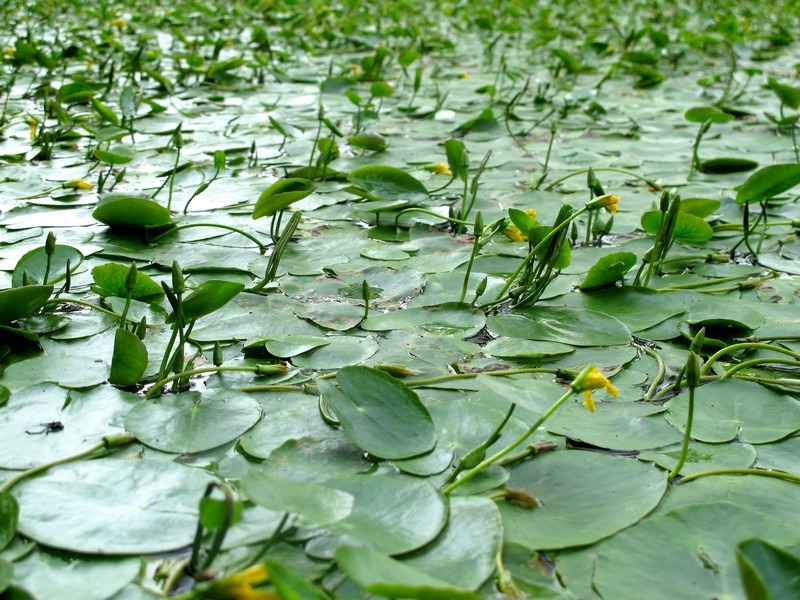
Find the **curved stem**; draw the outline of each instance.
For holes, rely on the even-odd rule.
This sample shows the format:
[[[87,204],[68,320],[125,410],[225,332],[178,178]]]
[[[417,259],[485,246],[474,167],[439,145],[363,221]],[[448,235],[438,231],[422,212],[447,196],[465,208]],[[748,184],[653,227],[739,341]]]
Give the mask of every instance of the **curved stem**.
[[[720,378],[720,380],[728,379],[740,370],[748,368],[761,364],[782,364],[800,367],[800,362],[791,359],[771,358],[757,358],[740,363],[733,366],[724,373]]]
[[[686,482],[704,477],[715,475],[742,474],[740,475],[757,475],[782,479],[796,483],[800,483],[800,476],[784,472],[750,468],[733,468],[729,469],[723,469],[706,471],[685,476],[677,483],[682,484]]]
[[[658,385],[659,385],[663,382],[666,372],[666,365],[664,360],[659,353],[645,346],[641,346],[642,350],[657,361],[658,367],[657,373],[647,390],[643,399],[647,402],[651,400],[654,393]]]
[[[103,313],[116,319],[120,319],[120,315],[112,311],[85,301],[74,299],[55,298],[46,302],[43,306],[63,304],[73,304],[86,307]]]
[[[205,373],[210,373],[226,371],[251,372],[258,372],[260,366],[210,366],[208,367],[203,367],[177,373],[163,379],[154,384],[145,394],[146,398],[152,397],[166,385],[176,380],[194,376]]]
[[[643,181],[656,190],[663,190],[663,187],[652,181],[642,176],[627,170],[613,167],[594,167],[591,169],[595,172],[615,172],[627,175]],[[555,186],[572,177],[583,174],[588,173],[589,169],[588,168],[575,171],[564,176],[551,183],[545,187],[545,191],[552,190]]]
[[[492,371],[445,375],[425,379],[411,380],[404,383],[409,387],[416,386],[423,386],[430,385],[447,381],[462,379],[473,379],[479,375],[496,376],[507,376],[532,373],[549,373],[558,375],[564,371],[560,369],[544,368],[525,368],[521,369],[516,369]]]
[[[769,344],[754,342],[744,342],[742,343],[734,344],[726,347],[718,351],[707,359],[700,372],[701,375],[705,374],[709,369],[711,365],[724,355],[746,349],[757,349],[768,350],[788,355],[800,361],[800,354],[793,351]]]
[[[214,227],[223,229],[240,234],[248,239],[257,245],[261,254],[265,254],[268,247],[252,235],[242,230],[232,226],[214,223],[191,223],[177,226],[150,239],[150,243],[154,243],[166,236],[174,232],[184,229],[196,227]]]
[[[677,463],[668,476],[668,480],[672,481],[679,473],[685,462],[691,437],[691,430],[693,422],[695,386],[690,386],[689,391],[687,419],[685,429],[681,451],[679,459]]]
[[[5,482],[0,487],[0,493],[7,492],[19,482],[31,476],[47,470],[54,466],[70,462],[84,458],[107,447],[104,440],[80,453],[59,459],[31,468],[20,473]]]
[[[474,226],[474,222],[470,222],[449,217],[444,216],[440,214],[430,210],[422,208],[410,208],[400,211],[395,218],[395,226],[397,228],[400,217],[405,214],[411,212],[419,212],[440,218],[442,220],[449,222],[467,226]]]
[[[574,392],[571,388],[563,395],[527,430],[513,442],[487,459],[483,460],[480,464],[465,472],[460,478],[446,486],[442,491],[443,494],[447,495],[508,454],[520,445],[531,435],[566,401],[573,396]]]

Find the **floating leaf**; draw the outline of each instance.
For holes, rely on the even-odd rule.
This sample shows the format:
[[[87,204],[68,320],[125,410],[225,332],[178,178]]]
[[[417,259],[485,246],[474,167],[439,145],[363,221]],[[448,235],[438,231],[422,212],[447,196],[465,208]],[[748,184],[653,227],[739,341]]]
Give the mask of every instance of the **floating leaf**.
[[[97,220],[106,225],[113,227],[139,229],[165,226],[171,224],[171,215],[169,210],[149,198],[129,196],[118,194],[109,194],[100,199],[92,215]]]
[[[800,183],[800,164],[790,163],[792,164],[777,164],[761,168],[753,174],[739,187],[736,198],[736,204],[748,204],[754,202],[763,202],[792,188]]]
[[[539,456],[535,460],[523,463],[511,471],[510,486],[527,490],[541,502],[534,510],[505,503],[499,505],[503,519],[506,540],[523,545],[533,550],[563,548],[593,543],[634,524],[657,506],[666,488],[666,478],[660,470],[627,458],[614,457],[606,454],[576,451],[562,451]]]
[[[336,559],[341,569],[350,577],[370,593],[385,597],[427,600],[479,600],[480,596],[457,588],[447,583],[371,549],[343,546],[336,551]]]
[[[131,267],[114,263],[107,264],[98,266],[92,269],[91,273],[96,285],[92,290],[102,296],[113,296],[123,298],[127,297],[128,291],[125,282]],[[163,288],[147,274],[137,270],[135,283],[131,291],[132,299],[148,302],[161,299],[164,295]]]
[[[53,283],[63,280],[66,276],[67,263],[69,263],[70,273],[74,272],[84,260],[83,254],[75,248],[66,245],[56,244],[50,257],[50,266],[47,270],[48,256],[44,247],[37,248],[28,252],[21,257],[14,269],[12,276],[12,287],[22,287],[26,273],[30,283],[36,284]],[[43,281],[44,275],[48,270],[48,282]]]
[[[148,365],[148,352],[143,342],[133,333],[124,329],[117,329],[115,337],[109,380],[112,385],[127,386],[135,385],[143,375]]]
[[[743,172],[749,171],[758,167],[759,163],[753,160],[733,157],[725,157],[700,161],[698,170],[704,173],[711,174],[721,174]]]
[[[303,199],[315,191],[316,187],[311,180],[296,177],[286,179],[278,180],[266,189],[259,197],[254,208],[252,218],[257,219],[264,216],[271,216],[282,210],[288,208],[292,203]]]
[[[117,145],[107,150],[96,149],[94,152],[94,157],[99,161],[105,164],[113,166],[121,165],[129,163],[137,157],[137,153],[132,149],[127,146],[121,145]]]
[[[713,107],[694,107],[689,109],[684,113],[684,117],[687,121],[695,123],[703,123],[710,120],[713,123],[722,123],[729,122],[735,118],[731,115]]]
[[[192,321],[214,312],[235,298],[244,288],[244,284],[221,280],[209,280],[204,282],[183,300],[182,314],[185,321]],[[166,322],[171,323],[176,319],[173,311],[167,318]]]
[[[613,284],[624,276],[637,262],[637,258],[635,254],[630,252],[615,252],[601,257],[590,269],[580,287],[583,290],[589,290],[601,288]]]
[[[704,242],[710,239],[713,235],[713,230],[709,224],[701,218],[687,212],[679,211],[677,217],[673,235],[676,239],[696,243]],[[661,211],[648,211],[643,214],[641,218],[642,229],[649,233],[654,234],[658,231],[660,226],[662,215]]]
[[[800,556],[792,554],[761,539],[751,539],[740,543],[736,549],[736,557],[743,586],[749,600],[776,600],[792,598],[800,598]]]
[[[250,500],[273,511],[296,514],[316,525],[328,525],[349,516],[353,507],[354,499],[351,494],[328,487],[307,482],[300,482],[277,478],[255,471],[248,471],[241,477],[241,487]]]
[[[361,324],[362,328],[369,331],[381,331],[398,329],[412,331],[419,331],[427,334],[448,335],[457,335],[463,338],[477,334],[483,327],[485,323],[485,317],[481,311],[465,303],[449,302],[439,305],[411,308],[384,313],[372,314]]]
[[[139,459],[100,458],[95,460],[71,463],[49,471],[38,477],[25,480],[14,488],[21,507],[19,532],[47,546],[80,553],[114,555],[162,553],[188,546],[193,539],[198,519],[197,504],[207,484],[217,480],[205,471],[170,462]]]
[[[31,285],[29,286],[17,287],[12,289],[0,290],[0,324],[6,324],[28,315],[40,308],[46,303],[53,291],[53,285]]]
[[[345,433],[360,447],[374,456],[386,459],[401,459],[423,454],[432,450],[436,443],[436,436],[430,415],[415,393],[401,382],[382,371],[362,366],[352,366],[340,369],[335,377],[340,389],[328,386],[322,390],[323,397],[338,418]]]
[[[778,82],[774,77],[769,77],[766,86],[769,89],[774,92],[782,104],[796,110],[800,108],[800,87],[796,87]]]
[[[622,322],[614,317],[597,311],[559,306],[539,306],[487,318],[487,325],[495,333],[514,338],[557,342],[579,346],[590,346],[597,345],[604,346],[626,344],[630,341],[630,331]]]
[[[59,89],[56,97],[58,101],[64,104],[76,104],[89,102],[93,97],[97,93],[94,88],[87,84],[82,82],[73,82],[62,85]]]
[[[348,140],[351,146],[375,152],[384,152],[388,147],[388,141],[378,133],[365,131],[353,136],[348,137]]]
[[[0,492],[0,552],[12,541],[16,534],[19,514],[19,506],[15,497],[10,492]],[[2,585],[0,585],[0,593],[2,593]]]
[[[428,192],[424,185],[404,170],[388,166],[367,166],[353,171],[348,175],[348,179],[356,188],[356,193],[370,200],[384,200],[388,201],[399,200],[416,203],[421,202],[428,199]]]
[[[143,443],[164,452],[181,453],[199,452],[220,446],[236,439],[253,426],[261,417],[261,407],[255,399],[240,393],[233,393],[223,390],[215,390],[202,394],[191,392],[164,396],[157,401],[139,403],[125,416],[125,427]]]

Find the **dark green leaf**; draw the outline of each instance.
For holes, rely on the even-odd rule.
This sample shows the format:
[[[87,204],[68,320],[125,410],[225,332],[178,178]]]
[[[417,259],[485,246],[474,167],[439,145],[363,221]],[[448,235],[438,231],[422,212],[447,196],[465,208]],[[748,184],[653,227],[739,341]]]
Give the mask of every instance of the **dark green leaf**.
[[[759,163],[753,160],[733,157],[724,157],[701,161],[698,168],[701,172],[709,174],[720,174],[742,172],[749,171],[757,168]]]
[[[784,192],[789,190],[800,183],[800,164],[789,163],[791,164],[779,164],[763,167],[754,173],[739,187],[736,199],[736,204],[746,204],[765,201]]]
[[[0,290],[0,324],[7,324],[21,317],[27,316],[43,306],[49,298],[53,291],[53,285],[31,285],[4,290]]]
[[[121,386],[131,386],[136,384],[142,376],[148,364],[148,352],[143,342],[132,332],[122,329],[116,330],[109,380],[110,384]]]
[[[601,257],[590,269],[580,287],[583,290],[589,290],[601,288],[613,284],[624,276],[637,262],[637,258],[635,254],[631,252],[616,252]]]
[[[282,210],[288,208],[292,203],[300,200],[306,197],[315,191],[316,187],[311,181],[301,178],[290,178],[276,181],[260,195],[254,208],[252,218],[257,219],[263,216],[271,216]]]
[[[728,122],[734,119],[733,116],[713,107],[694,107],[689,109],[685,112],[684,117],[687,121],[701,124],[709,120],[713,123],[723,123]]]
[[[212,313],[226,304],[238,295],[245,288],[244,284],[220,280],[210,280],[201,284],[188,296],[183,300],[183,317],[188,322]],[[168,323],[173,322],[176,314],[172,313],[167,318]]]
[[[323,390],[323,396],[339,420],[344,431],[358,446],[376,457],[387,459],[398,459],[407,458],[429,452],[436,445],[436,436],[430,415],[415,393],[401,382],[382,371],[362,366],[351,366],[339,369],[336,379],[340,389],[331,386]]]
[[[93,267],[91,274],[96,284],[94,291],[102,296],[114,296],[123,298],[127,297],[127,290],[125,286],[125,279],[129,271],[129,266],[113,263]],[[141,271],[137,271],[135,284],[131,293],[132,299],[143,301],[159,300],[164,294],[162,287],[146,274]]]
[[[66,275],[67,261],[70,266],[70,272],[74,272],[84,260],[83,254],[75,248],[66,245],[56,244],[53,253],[50,257],[50,266],[48,274],[48,282],[42,281],[47,267],[48,257],[44,247],[37,248],[28,252],[21,257],[14,269],[12,277],[12,287],[19,287],[23,285],[24,274],[27,273],[31,283],[37,284],[44,283],[54,283],[64,279]]]
[[[2,551],[12,540],[16,534],[19,514],[19,506],[15,497],[10,492],[0,492],[0,551]],[[0,585],[0,593],[3,589]]]
[[[376,200],[402,200],[410,202],[421,202],[428,199],[428,193],[424,185],[404,170],[388,166],[366,166],[351,172],[348,176],[348,180],[365,193],[364,197]]]
[[[171,223],[171,215],[169,210],[149,198],[129,196],[118,194],[109,194],[100,200],[92,214],[95,219],[109,226],[114,227],[140,229],[144,228],[165,226]]]
[[[800,598],[800,557],[761,539],[752,539],[741,542],[736,549],[736,557],[743,586],[748,600],[780,600],[794,598]]]

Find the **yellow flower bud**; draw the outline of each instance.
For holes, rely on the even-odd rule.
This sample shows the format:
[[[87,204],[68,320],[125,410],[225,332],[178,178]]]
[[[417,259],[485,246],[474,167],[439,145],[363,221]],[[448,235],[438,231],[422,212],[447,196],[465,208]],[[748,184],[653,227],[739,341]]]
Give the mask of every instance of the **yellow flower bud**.
[[[452,173],[447,164],[441,163],[432,164],[425,167],[426,170],[435,174],[439,174],[452,175]]]
[[[604,194],[606,195],[599,196],[587,203],[586,206],[589,210],[604,208],[609,212],[616,213],[617,211],[619,199],[616,195],[610,194]]]
[[[121,29],[125,28],[126,24],[126,20],[120,17],[115,19],[114,19],[111,24],[115,27],[121,30]]]

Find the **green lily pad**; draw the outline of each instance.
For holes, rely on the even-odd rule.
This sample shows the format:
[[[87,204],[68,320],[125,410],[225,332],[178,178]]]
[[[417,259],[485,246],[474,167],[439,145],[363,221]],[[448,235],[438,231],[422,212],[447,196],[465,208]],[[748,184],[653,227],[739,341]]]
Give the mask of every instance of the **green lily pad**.
[[[597,407],[594,414],[581,405],[576,403],[564,406],[548,420],[545,426],[548,431],[603,448],[621,451],[632,451],[655,448],[678,442],[682,439],[681,433],[663,420],[664,407],[650,404],[612,402],[603,402],[603,393],[595,392]]]
[[[121,418],[131,408],[134,395],[119,391],[109,386],[98,387],[87,391],[65,390],[47,383],[31,386],[13,394],[0,413],[0,421],[4,434],[0,439],[0,467],[8,469],[27,469],[85,451],[100,442],[103,436],[122,432]],[[59,422],[63,426],[60,430],[49,432],[46,428],[46,423]]]
[[[720,444],[710,444],[692,441],[689,446],[685,462],[680,472],[683,476],[695,473],[712,470],[735,468],[751,468],[756,458],[756,449],[752,445],[744,443]],[[641,452],[636,457],[640,460],[654,462],[669,472],[676,466],[681,453],[682,444],[674,444],[667,447]]]
[[[166,395],[156,401],[141,401],[125,416],[125,427],[143,443],[164,452],[181,453],[193,453],[211,449],[234,440],[247,431],[261,418],[261,408],[254,398],[241,394],[233,394],[226,390],[214,390],[203,393],[187,392],[175,395]]]
[[[563,451],[541,456],[512,469],[509,486],[526,490],[539,500],[539,506],[533,510],[504,503],[499,504],[507,540],[534,549],[554,549],[589,544],[611,535],[637,522],[657,506],[666,488],[666,479],[661,471],[653,467],[630,459],[589,452]]]
[[[685,313],[686,307],[674,296],[647,288],[625,286],[570,295],[560,298],[566,306],[588,309],[606,314],[614,317],[623,323],[633,332],[638,332],[654,326],[673,316]]]
[[[362,324],[362,328],[369,331],[384,331],[389,330],[420,331],[425,334],[448,335],[457,335],[462,338],[469,337],[478,333],[485,324],[485,317],[481,311],[465,303],[451,302],[439,305],[418,307],[377,314],[371,314]]]
[[[316,187],[312,182],[306,179],[298,178],[290,178],[276,181],[261,194],[258,199],[254,208],[252,218],[257,219],[264,216],[273,216],[278,212],[287,208],[293,203],[303,199],[315,191]]]
[[[800,183],[800,165],[793,163],[788,164],[777,164],[764,167],[755,172],[739,187],[736,198],[736,204],[748,204],[754,202],[762,202],[791,189]]]
[[[800,402],[788,396],[780,394],[755,383],[738,380],[723,380],[699,387],[695,392],[694,416],[691,433],[693,438],[703,442],[714,443],[726,442],[738,437],[741,441],[758,444],[770,442],[783,438],[800,429]],[[669,409],[665,419],[678,429],[684,431],[688,409],[688,392],[684,392],[664,405]]]
[[[392,598],[404,598],[424,600],[479,600],[480,596],[458,588],[378,552],[367,548],[360,548],[349,546],[342,546],[336,552],[336,560],[340,567],[346,574],[372,594]]]
[[[735,157],[720,157],[715,159],[702,160],[698,166],[698,170],[703,173],[712,174],[720,174],[744,172],[752,170],[758,167],[759,163],[753,160]]]
[[[108,380],[112,385],[127,386],[135,385],[143,375],[148,365],[148,354],[146,346],[136,335],[129,331],[122,329],[118,329],[115,334],[115,339],[110,372]]]
[[[648,597],[656,600],[695,597],[744,598],[733,549],[737,543],[754,536],[763,536],[785,545],[800,542],[800,534],[787,528],[763,511],[747,508],[728,502],[710,502],[705,504],[677,508],[667,513],[655,516],[605,542],[596,549],[594,584],[603,597],[624,600],[641,598],[641,589],[648,589]],[[666,553],[652,542],[656,539],[670,539],[671,551]]]
[[[92,290],[102,296],[113,296],[127,298],[128,291],[124,283],[131,267],[121,264],[110,263],[98,266],[92,269],[91,273],[96,285]],[[158,300],[164,296],[163,288],[147,274],[137,270],[135,283],[131,291],[131,297],[136,300],[147,301]]]
[[[54,283],[64,279],[66,275],[67,263],[69,263],[70,272],[74,272],[84,260],[83,254],[77,249],[66,245],[56,244],[53,253],[50,257],[50,266],[48,274],[48,282],[43,281],[47,267],[48,257],[44,247],[37,248],[26,253],[18,262],[12,275],[12,287],[23,287],[23,280],[26,273],[32,284]]]
[[[274,356],[282,358],[290,358],[317,348],[330,344],[330,340],[324,337],[295,335],[289,335],[282,338],[267,340],[264,346],[268,352]]]
[[[528,360],[544,360],[562,356],[575,352],[573,347],[562,343],[531,340],[524,340],[508,338],[500,338],[491,341],[484,346],[483,350],[486,354],[502,358],[512,358]]]
[[[637,258],[635,254],[630,252],[616,252],[601,257],[596,264],[591,267],[580,287],[583,290],[590,290],[604,287],[613,284],[624,276],[637,262]]]
[[[408,476],[354,475],[349,477],[330,480],[326,485],[350,494],[355,498],[352,513],[346,518],[331,525],[330,531],[337,536],[336,546],[353,543],[360,545],[366,544],[381,552],[392,555],[403,554],[422,547],[434,540],[444,528],[448,518],[448,504],[440,492],[426,481]]]
[[[315,324],[326,329],[337,331],[345,331],[351,329],[356,326],[362,321],[364,313],[364,308],[345,302],[327,302],[323,303],[308,304],[298,308],[295,312],[299,317],[310,320]]]
[[[495,571],[495,558],[501,542],[501,521],[499,511],[494,503],[486,498],[472,497],[452,497],[450,501],[450,513],[447,525],[441,534],[433,542],[422,549],[402,558],[402,563],[459,588],[476,591]]]
[[[428,192],[424,185],[404,170],[388,166],[366,166],[351,172],[348,176],[348,180],[355,186],[356,190],[349,188],[349,190],[361,196],[371,200],[383,200],[387,201],[402,200],[415,203],[422,202],[428,199]]]
[[[112,555],[141,554],[166,552],[187,546],[191,543],[197,525],[199,500],[206,486],[217,479],[206,472],[171,462],[130,459],[102,458],[86,462],[76,462],[50,470],[39,477],[25,480],[13,489],[21,507],[19,529],[20,533],[46,546],[79,553]]]
[[[386,459],[401,459],[423,454],[432,450],[436,443],[436,437],[431,416],[419,400],[418,396],[401,382],[383,371],[366,367],[354,366],[341,368],[337,373],[336,380],[339,385],[338,389],[328,385],[321,388],[323,397],[340,422],[345,433],[360,447],[374,456]]]
[[[90,559],[60,556],[52,553],[37,551],[14,563],[14,582],[34,594],[35,598],[57,598],[65,600],[103,600],[115,596],[129,582],[136,578],[140,568],[139,558],[94,558]],[[92,582],[92,586],[85,586],[87,578]]]
[[[713,230],[709,224],[702,218],[680,210],[677,217],[674,232],[674,237],[679,240],[691,243],[701,243],[710,239],[713,235]],[[649,233],[654,234],[658,231],[661,223],[662,215],[661,211],[648,211],[643,214],[641,218],[641,223],[642,229]]]
[[[494,333],[514,338],[558,342],[576,346],[615,345],[626,344],[630,339],[630,331],[621,321],[614,317],[597,311],[561,306],[548,306],[540,305],[535,307],[487,318],[487,325]]]
[[[65,388],[86,388],[102,383],[107,379],[109,370],[108,364],[101,360],[91,360],[81,356],[65,355],[52,355],[46,354],[13,364],[8,366],[0,378],[0,383],[14,392],[22,389],[30,385],[32,381],[55,383]]]
[[[49,298],[54,289],[52,285],[29,285],[31,286],[18,287],[4,290],[0,290],[0,324],[6,324],[28,315],[42,307]]]
[[[800,597],[800,577],[796,574],[800,573],[800,556],[788,552],[760,539],[752,539],[740,543],[737,547],[736,556],[743,585],[748,597],[752,599],[761,598],[775,600],[782,598]]]
[[[360,364],[375,354],[379,348],[378,343],[369,338],[337,336],[329,336],[330,344],[292,358],[292,363],[299,368],[322,369],[335,369],[347,366]]]
[[[328,525],[348,517],[352,511],[354,500],[352,495],[332,488],[305,482],[301,483],[294,481],[274,478],[256,471],[248,471],[241,479],[242,489],[253,502],[275,511],[296,514],[317,525]]]
[[[118,194],[109,194],[100,199],[92,215],[98,221],[111,227],[139,229],[166,226],[172,222],[170,211],[159,204],[148,198],[122,195]]]

